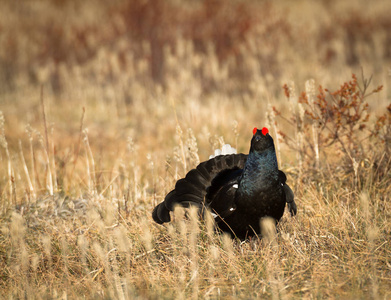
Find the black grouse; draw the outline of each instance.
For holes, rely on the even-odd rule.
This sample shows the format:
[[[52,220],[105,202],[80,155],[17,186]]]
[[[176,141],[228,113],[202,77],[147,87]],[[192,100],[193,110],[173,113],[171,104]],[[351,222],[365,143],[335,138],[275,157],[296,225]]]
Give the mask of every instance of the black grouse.
[[[197,206],[202,213],[206,209],[211,212],[217,225],[221,230],[241,239],[260,233],[260,219],[267,216],[279,221],[283,214],[286,202],[291,215],[295,215],[297,211],[292,190],[286,183],[286,175],[278,167],[276,154],[273,140],[265,126],[261,131],[254,127],[250,150],[248,155],[242,154],[220,155],[199,164],[196,168],[189,171],[185,177],[177,181],[174,190],[167,194],[164,201],[155,207],[152,214],[154,220],[160,224],[170,221],[170,213],[177,204],[184,207]]]

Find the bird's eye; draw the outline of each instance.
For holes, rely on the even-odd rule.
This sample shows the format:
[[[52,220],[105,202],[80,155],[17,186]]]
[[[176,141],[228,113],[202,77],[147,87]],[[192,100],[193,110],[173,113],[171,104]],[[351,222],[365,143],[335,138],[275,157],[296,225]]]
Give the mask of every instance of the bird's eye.
[[[257,135],[259,136],[255,136],[255,141],[257,142],[261,140],[261,136]]]

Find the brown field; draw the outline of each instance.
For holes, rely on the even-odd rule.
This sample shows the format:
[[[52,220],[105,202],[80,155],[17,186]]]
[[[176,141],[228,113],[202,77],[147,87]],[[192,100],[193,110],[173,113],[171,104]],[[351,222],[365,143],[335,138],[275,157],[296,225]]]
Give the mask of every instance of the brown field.
[[[324,299],[391,299],[391,18],[391,4],[387,0],[351,1],[137,0],[94,1],[60,0],[3,1],[0,12],[0,298],[9,299],[100,299],[221,298]],[[176,210],[173,224],[161,226],[152,222],[151,211],[174,186],[175,182],[226,142],[243,152],[248,152],[252,128],[267,126],[275,140],[280,167],[287,175],[289,184],[295,192],[298,213],[295,218],[285,214],[275,235],[265,224],[265,238],[242,242],[214,233],[210,219],[200,222],[192,210],[185,219],[182,210]]]

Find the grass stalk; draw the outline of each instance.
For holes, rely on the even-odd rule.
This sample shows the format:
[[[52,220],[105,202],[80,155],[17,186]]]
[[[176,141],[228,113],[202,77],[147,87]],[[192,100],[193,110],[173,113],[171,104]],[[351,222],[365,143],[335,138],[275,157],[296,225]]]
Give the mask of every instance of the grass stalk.
[[[90,193],[93,195],[97,194],[96,185],[96,179],[95,164],[91,148],[89,142],[88,136],[88,132],[87,130],[83,130],[84,137],[83,140],[86,150],[86,160],[88,179],[88,184]]]
[[[19,141],[19,150],[21,161],[22,161],[23,169],[25,173],[29,189],[30,193],[32,196],[35,201],[36,199],[36,193],[33,185],[31,179],[27,165],[24,157],[22,143],[20,139]]]

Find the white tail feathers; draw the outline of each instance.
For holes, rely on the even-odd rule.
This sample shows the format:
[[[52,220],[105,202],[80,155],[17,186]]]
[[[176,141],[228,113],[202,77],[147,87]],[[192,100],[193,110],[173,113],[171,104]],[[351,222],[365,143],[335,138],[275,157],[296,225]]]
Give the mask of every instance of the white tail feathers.
[[[236,149],[232,147],[231,146],[230,144],[226,144],[224,145],[223,145],[222,149],[216,149],[214,152],[214,154],[209,156],[209,159],[211,159],[220,155],[224,155],[235,154],[237,153]]]

